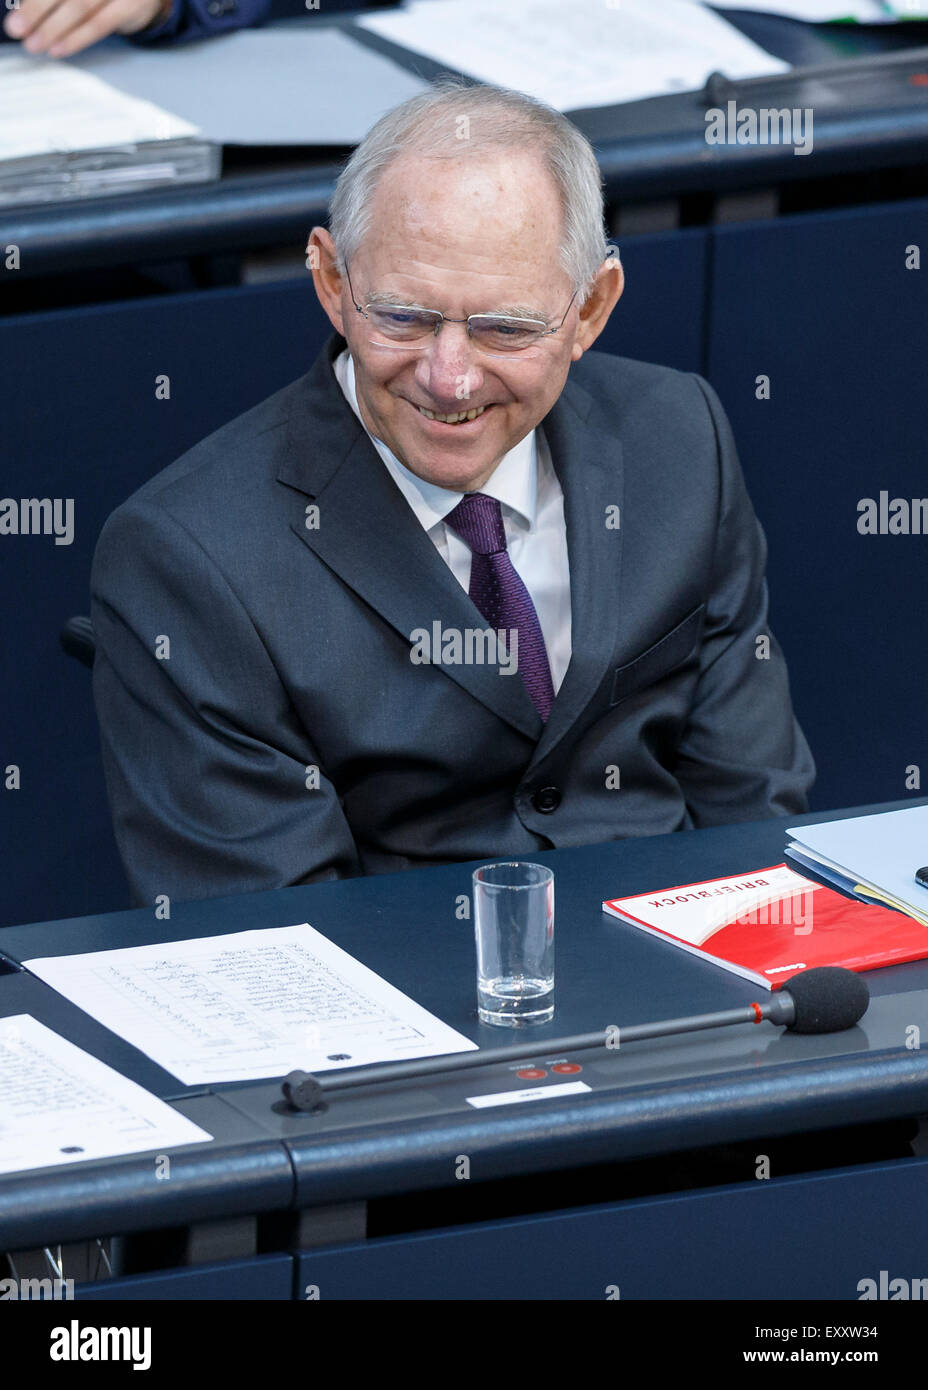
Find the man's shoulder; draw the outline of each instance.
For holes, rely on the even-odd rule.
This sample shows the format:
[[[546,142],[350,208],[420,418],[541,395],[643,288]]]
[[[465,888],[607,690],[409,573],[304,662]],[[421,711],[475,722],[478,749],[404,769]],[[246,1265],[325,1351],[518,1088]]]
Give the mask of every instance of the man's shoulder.
[[[603,351],[594,350],[586,353],[571,369],[570,381],[608,408],[610,404],[616,407],[623,407],[631,403],[654,408],[669,401],[689,406],[698,397],[703,381],[696,374],[663,365],[630,358]]]
[[[710,384],[696,373],[594,350],[573,365],[564,394],[587,428],[618,434],[629,447],[640,442],[650,454],[671,450],[676,457],[683,448],[704,449],[714,456],[718,430],[724,419],[722,408]]]
[[[218,563],[259,543],[262,533],[279,526],[287,496],[276,480],[292,450],[294,420],[305,426],[306,415],[312,415],[314,368],[202,439],[176,460],[146,481],[109,515],[96,542],[91,586],[101,583],[103,575],[126,563],[135,564],[143,552],[148,556],[167,555],[182,538],[209,553]]]

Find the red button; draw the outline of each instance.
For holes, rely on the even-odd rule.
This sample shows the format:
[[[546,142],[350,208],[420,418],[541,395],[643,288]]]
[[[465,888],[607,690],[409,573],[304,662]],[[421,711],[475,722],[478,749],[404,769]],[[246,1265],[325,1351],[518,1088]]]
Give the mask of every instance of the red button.
[[[542,1079],[547,1075],[546,1071],[538,1068],[527,1068],[516,1071],[516,1074],[519,1078],[529,1080]]]
[[[552,1066],[551,1071],[561,1074],[573,1074],[578,1073],[583,1069],[579,1064],[569,1063],[560,1063]]]
[[[915,86],[928,86],[928,73],[917,73],[910,75],[909,80],[910,83]]]

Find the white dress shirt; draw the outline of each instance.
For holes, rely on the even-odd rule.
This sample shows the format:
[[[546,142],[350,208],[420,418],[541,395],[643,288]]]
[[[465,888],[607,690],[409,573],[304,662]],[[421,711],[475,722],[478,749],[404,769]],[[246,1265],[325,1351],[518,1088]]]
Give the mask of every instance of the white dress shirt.
[[[563,496],[543,434],[537,427],[508,452],[479,491],[500,501],[508,553],[533,602],[545,642],[555,693],[563,681],[571,656],[570,580]],[[465,495],[418,478],[398,460],[386,444],[364,428],[374,447],[444,561],[466,592],[470,585],[471,549],[444,520]],[[345,349],[334,362],[335,377],[357,418],[364,424],[358,405],[353,360]]]

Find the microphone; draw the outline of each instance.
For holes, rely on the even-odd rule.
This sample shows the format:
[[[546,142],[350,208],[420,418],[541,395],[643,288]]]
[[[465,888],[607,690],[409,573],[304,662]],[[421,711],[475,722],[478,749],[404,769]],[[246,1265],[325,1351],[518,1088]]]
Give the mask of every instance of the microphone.
[[[800,972],[776,993],[793,1001],[793,1019],[785,1024],[790,1031],[806,1034],[837,1032],[852,1028],[865,1013],[869,1005],[870,993],[866,982],[860,975],[839,967],[819,967]]]
[[[853,1027],[867,1011],[870,997],[868,985],[861,976],[841,967],[815,967],[794,975],[762,1004],[754,1002],[734,1009],[625,1027],[614,1026],[597,1032],[550,1040],[541,1039],[512,1048],[481,1049],[476,1052],[346,1068],[318,1076],[299,1070],[291,1071],[281,1084],[287,1110],[311,1111],[320,1107],[331,1092],[383,1082],[399,1081],[557,1053],[570,1053],[602,1047],[611,1050],[629,1042],[736,1024],[770,1022],[800,1034],[839,1032]]]

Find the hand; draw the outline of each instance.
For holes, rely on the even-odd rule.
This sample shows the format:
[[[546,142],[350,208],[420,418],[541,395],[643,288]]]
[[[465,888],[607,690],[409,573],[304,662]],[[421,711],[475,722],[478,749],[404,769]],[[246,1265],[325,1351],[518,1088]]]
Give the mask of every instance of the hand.
[[[168,17],[173,0],[21,0],[20,6],[8,14],[4,21],[4,28],[9,38],[20,39],[28,52],[36,54],[46,53],[51,57],[67,57],[114,33],[127,34],[135,33]]]

